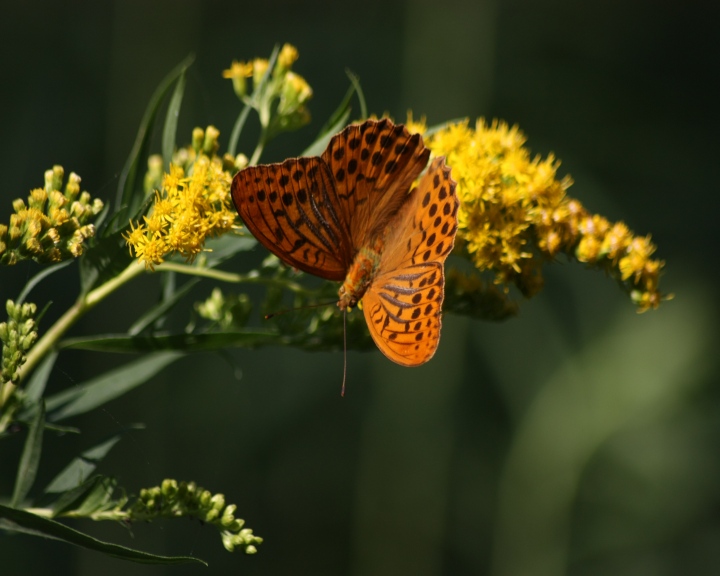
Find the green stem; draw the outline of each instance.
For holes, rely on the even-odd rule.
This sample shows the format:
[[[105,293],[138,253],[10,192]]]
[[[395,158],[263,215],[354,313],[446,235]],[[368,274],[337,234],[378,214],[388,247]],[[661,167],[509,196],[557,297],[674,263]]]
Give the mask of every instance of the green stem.
[[[67,518],[87,518],[98,521],[105,520],[122,521],[128,519],[129,513],[121,510],[107,510],[89,514],[80,514],[74,511],[60,514],[60,517]],[[26,508],[25,511],[32,514],[45,518],[53,518],[54,512],[51,508]]]
[[[262,126],[261,133],[257,145],[250,160],[249,165],[255,165],[257,164],[262,153],[266,142],[267,134],[267,130],[266,126]]]
[[[240,283],[270,285],[280,286],[289,290],[295,293],[307,293],[310,291],[305,287],[292,281],[263,277],[256,273],[244,274],[231,273],[213,269],[196,267],[179,263],[169,262],[165,262],[155,267],[157,271],[171,271],[189,275],[210,278],[220,281],[230,283]]]
[[[121,286],[144,271],[144,267],[137,261],[133,261],[124,271],[104,284],[82,296],[64,313],[33,347],[27,357],[27,361],[20,370],[20,382],[25,378],[54,346],[70,327],[76,323],[82,316],[102,300]]]

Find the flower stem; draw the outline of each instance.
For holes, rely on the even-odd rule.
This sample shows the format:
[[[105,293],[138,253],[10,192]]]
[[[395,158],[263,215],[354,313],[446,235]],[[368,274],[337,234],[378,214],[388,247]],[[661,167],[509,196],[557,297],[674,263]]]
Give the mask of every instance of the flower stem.
[[[267,134],[267,130],[265,126],[263,126],[261,132],[260,137],[257,144],[249,163],[251,166],[257,164],[265,146]]]
[[[295,293],[306,293],[310,291],[307,288],[298,283],[282,279],[269,278],[260,276],[257,272],[248,274],[241,274],[226,272],[224,271],[181,264],[182,263],[165,262],[155,267],[156,271],[171,271],[184,274],[209,278],[228,283],[243,283],[252,284],[275,285],[283,287]]]
[[[137,261],[133,261],[126,269],[117,276],[79,298],[55,323],[38,341],[29,352],[25,363],[20,370],[19,382],[24,379],[56,344],[69,328],[73,325],[87,312],[106,297],[124,284],[144,271],[144,267]]]

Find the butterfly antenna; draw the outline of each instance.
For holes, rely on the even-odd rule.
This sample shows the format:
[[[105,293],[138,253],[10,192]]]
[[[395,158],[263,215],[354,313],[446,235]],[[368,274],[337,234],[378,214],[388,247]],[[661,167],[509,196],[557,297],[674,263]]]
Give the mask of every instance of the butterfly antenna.
[[[336,304],[336,301],[329,302],[311,305],[303,306],[295,308],[286,309],[264,315],[264,319],[267,320],[280,315],[300,310],[316,308],[333,305]]]
[[[341,391],[341,397],[344,397],[345,391],[346,378],[347,370],[347,336],[346,323],[347,311],[343,309],[343,332],[344,354],[344,358],[343,379]]]

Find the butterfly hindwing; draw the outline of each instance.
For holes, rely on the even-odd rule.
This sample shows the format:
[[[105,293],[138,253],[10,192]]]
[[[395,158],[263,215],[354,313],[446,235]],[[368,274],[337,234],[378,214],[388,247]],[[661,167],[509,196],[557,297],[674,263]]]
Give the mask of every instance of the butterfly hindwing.
[[[317,157],[287,159],[282,163],[249,167],[241,171],[234,177],[232,185],[232,199],[246,227],[263,245],[285,262],[303,271],[332,280],[343,280],[352,258],[352,252],[346,217],[337,210],[338,202],[332,177],[325,162]]]
[[[435,159],[386,232],[378,271],[362,301],[366,320],[372,336],[381,351],[392,360],[405,366],[417,366],[432,358],[439,341],[441,324],[441,309],[444,296],[444,282],[443,265],[453,246],[457,225],[458,200],[455,191],[455,183],[450,176],[450,169],[445,166],[443,157]]]
[[[336,187],[340,210],[347,220],[353,245],[357,247],[369,245],[374,238],[383,231],[407,199],[407,193],[412,183],[426,166],[430,153],[419,134],[410,134],[404,125],[396,125],[386,119],[378,121],[369,120],[361,124],[353,124],[332,138],[322,157],[328,165]]]
[[[441,323],[441,308],[443,297],[444,278],[442,264],[431,262],[402,268],[378,276],[365,294],[362,301],[364,313],[369,330],[379,349],[389,358],[399,364],[406,366],[416,366],[427,362],[434,354],[439,342]]]

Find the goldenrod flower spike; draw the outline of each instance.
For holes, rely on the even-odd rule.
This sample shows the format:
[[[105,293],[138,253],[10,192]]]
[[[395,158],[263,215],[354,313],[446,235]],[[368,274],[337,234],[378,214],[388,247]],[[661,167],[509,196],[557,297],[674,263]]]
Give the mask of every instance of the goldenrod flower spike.
[[[204,130],[196,128],[193,133],[193,146],[184,154],[185,166],[171,164],[168,172],[162,175],[162,187],[155,192],[155,201],[148,214],[143,217],[143,222],[131,222],[131,228],[125,238],[132,254],[150,269],[161,263],[172,253],[177,253],[191,262],[204,248],[204,243],[208,237],[218,236],[232,229],[235,221],[235,212],[230,199],[230,187],[231,177],[222,158],[214,155],[218,148],[218,130],[211,126]]]
[[[280,50],[269,78],[261,91],[257,90],[269,66],[268,59],[257,58],[248,62],[233,61],[231,68],[223,71],[223,77],[232,79],[234,92],[244,102],[258,111],[263,129],[270,131],[269,137],[280,131],[294,130],[308,123],[311,116],[304,104],[312,97],[312,89],[304,78],[291,70],[299,55],[297,49],[289,44],[285,44]],[[253,93],[248,95],[245,78],[253,77]],[[275,108],[272,119],[270,111]],[[277,106],[273,105],[277,100]]]
[[[507,286],[513,283],[529,298],[542,288],[541,265],[561,252],[593,266],[604,269],[623,283],[641,312],[658,306],[663,297],[659,291],[659,277],[665,262],[649,258],[656,249],[648,237],[635,237],[623,223],[611,223],[602,216],[589,213],[580,202],[565,194],[573,182],[568,176],[558,179],[557,172],[560,163],[551,154],[545,159],[531,156],[525,145],[525,137],[519,129],[495,120],[489,125],[479,118],[473,130],[466,122],[445,127],[428,138],[428,145],[436,155],[445,155],[457,183],[457,193],[461,204],[458,216],[459,224],[456,246],[463,249],[478,269],[493,271],[496,284]],[[421,122],[415,129],[423,130]]]

